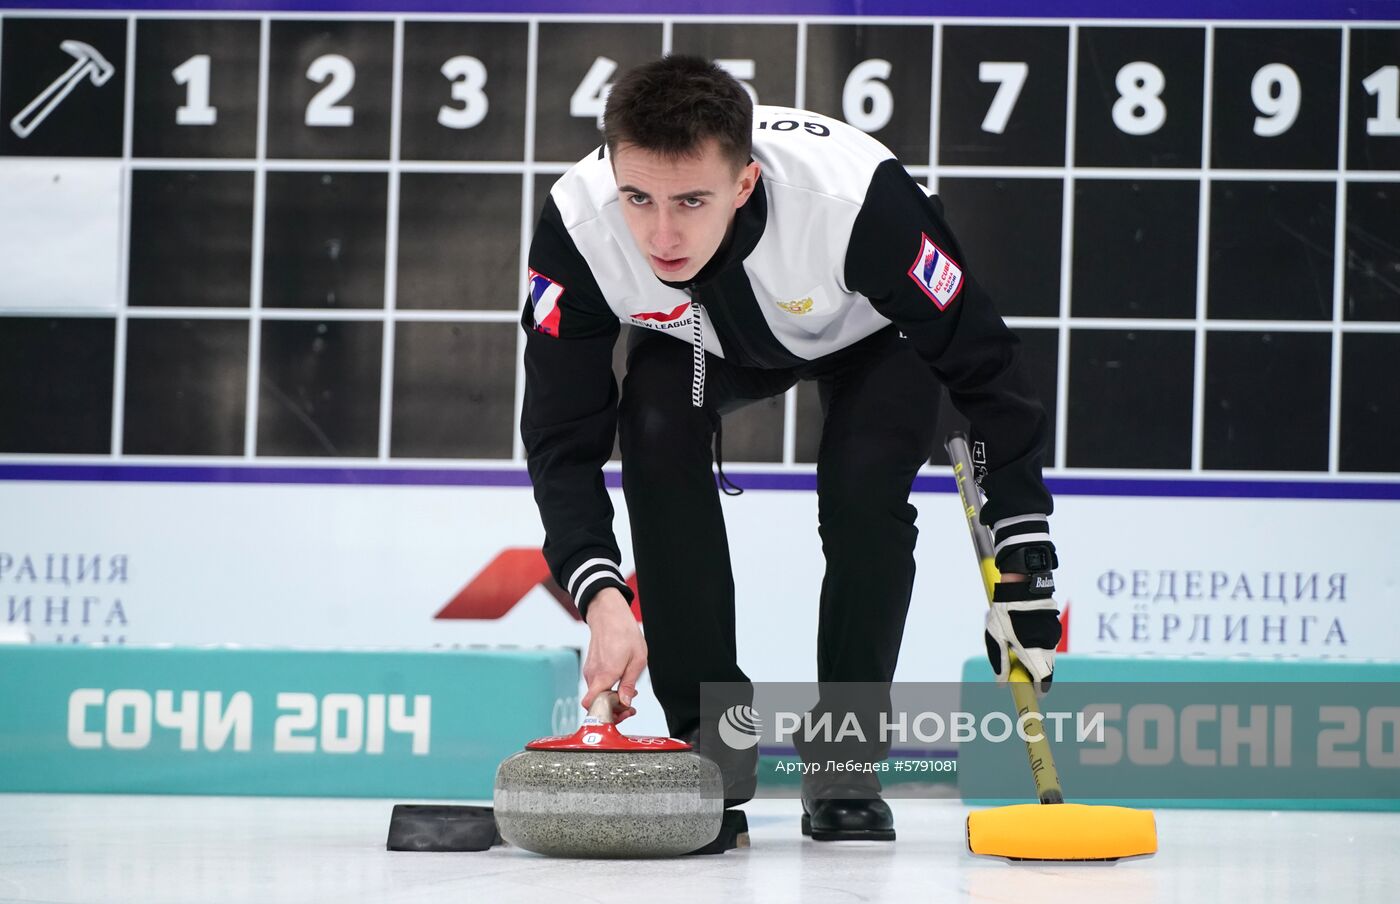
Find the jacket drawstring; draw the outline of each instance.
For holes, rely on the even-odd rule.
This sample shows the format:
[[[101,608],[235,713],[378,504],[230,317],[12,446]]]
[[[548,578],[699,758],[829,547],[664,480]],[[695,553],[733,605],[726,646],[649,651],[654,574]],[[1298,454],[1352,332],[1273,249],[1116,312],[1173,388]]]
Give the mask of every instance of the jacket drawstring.
[[[693,345],[692,406],[698,408],[703,408],[704,402],[705,376],[705,353],[703,339],[702,309],[700,305],[692,299]]]
[[[692,406],[696,408],[704,408],[705,375],[705,353],[703,341],[702,307],[692,297],[693,332]],[[730,480],[723,470],[722,435],[722,418],[716,411],[712,416],[714,424],[714,455],[719,487],[725,495],[738,496],[744,491]]]

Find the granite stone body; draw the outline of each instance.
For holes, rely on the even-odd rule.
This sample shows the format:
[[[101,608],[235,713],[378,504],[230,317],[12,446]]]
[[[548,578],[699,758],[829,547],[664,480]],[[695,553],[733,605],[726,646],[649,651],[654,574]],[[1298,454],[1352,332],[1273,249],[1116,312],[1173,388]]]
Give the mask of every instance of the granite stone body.
[[[724,802],[721,772],[716,764],[691,751],[669,752],[525,750],[505,760],[498,769],[494,789],[494,809],[500,833],[507,842],[524,849],[552,856],[590,858],[632,858],[673,856],[688,853],[714,840],[720,828]]]

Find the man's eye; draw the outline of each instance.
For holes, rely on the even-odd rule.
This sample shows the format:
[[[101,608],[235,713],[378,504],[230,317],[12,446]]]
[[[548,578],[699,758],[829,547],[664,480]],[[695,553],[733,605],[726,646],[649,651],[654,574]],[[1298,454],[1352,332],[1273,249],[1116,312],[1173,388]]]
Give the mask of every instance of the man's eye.
[[[696,209],[704,205],[703,200],[699,198],[687,198],[682,200],[682,204],[689,209]]]
[[[649,201],[648,197],[644,195],[634,194],[628,196],[629,202],[636,206],[643,206]]]

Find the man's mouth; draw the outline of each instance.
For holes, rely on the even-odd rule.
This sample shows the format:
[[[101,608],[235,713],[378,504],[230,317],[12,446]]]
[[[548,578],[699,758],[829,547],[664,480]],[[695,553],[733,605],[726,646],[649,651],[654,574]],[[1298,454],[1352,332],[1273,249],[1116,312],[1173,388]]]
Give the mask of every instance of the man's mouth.
[[[665,272],[675,272],[684,268],[687,264],[689,259],[684,257],[672,259],[667,259],[652,255],[651,258],[653,265],[657,270]]]

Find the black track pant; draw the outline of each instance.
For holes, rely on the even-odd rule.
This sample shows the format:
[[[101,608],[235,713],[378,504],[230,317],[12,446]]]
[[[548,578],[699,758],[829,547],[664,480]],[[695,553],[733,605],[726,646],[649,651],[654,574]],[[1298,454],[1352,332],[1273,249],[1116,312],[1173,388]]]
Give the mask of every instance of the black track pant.
[[[620,405],[620,433],[623,486],[629,514],[652,684],[673,736],[690,736],[697,730],[701,682],[749,682],[736,657],[735,594],[728,544],[713,467],[712,445],[717,417],[750,402],[782,393],[801,379],[817,379],[824,420],[817,467],[820,536],[827,565],[819,602],[818,682],[890,682],[894,675],[914,578],[915,509],[908,499],[913,478],[934,447],[939,386],[928,367],[891,327],[845,351],[794,370],[745,369],[708,355],[704,409],[693,408],[691,397],[692,350],[688,344],[656,332],[633,329]],[[804,600],[772,600],[801,612]]]

